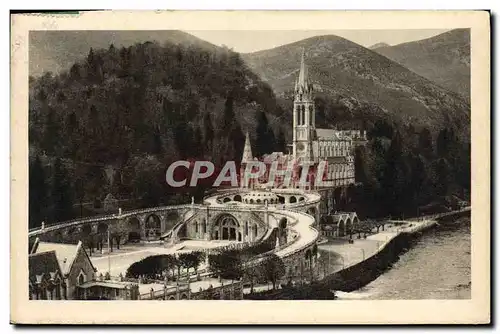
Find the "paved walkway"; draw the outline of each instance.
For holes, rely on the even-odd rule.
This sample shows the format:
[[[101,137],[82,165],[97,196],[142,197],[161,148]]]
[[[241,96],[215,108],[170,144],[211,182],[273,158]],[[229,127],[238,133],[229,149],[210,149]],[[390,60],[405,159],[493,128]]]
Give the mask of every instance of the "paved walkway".
[[[316,268],[315,276],[320,278],[359,263],[368,258],[374,255],[401,232],[413,233],[428,227],[436,223],[434,220],[423,220],[421,221],[409,221],[399,224],[386,224],[384,230],[367,236],[367,238],[357,239],[357,234],[353,235],[354,243],[350,244],[347,238],[332,238],[327,242],[322,244],[318,244],[318,248],[320,257],[320,263]],[[253,292],[260,292],[269,290],[273,286],[265,285],[256,285]],[[304,272],[303,278],[307,279],[310,277],[308,272]],[[250,288],[245,288],[243,293],[250,294]]]

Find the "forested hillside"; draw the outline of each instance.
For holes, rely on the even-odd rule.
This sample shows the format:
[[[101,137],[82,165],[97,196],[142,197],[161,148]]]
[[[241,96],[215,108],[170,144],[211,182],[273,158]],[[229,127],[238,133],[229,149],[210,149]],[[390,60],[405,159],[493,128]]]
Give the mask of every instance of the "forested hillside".
[[[318,125],[325,127],[352,127],[354,123],[360,126],[371,127],[376,120],[383,119],[387,121],[422,128],[426,127],[436,135],[440,129],[446,126],[454,128],[456,133],[463,139],[470,137],[470,107],[465,99],[458,94],[449,91],[407,69],[403,66],[375,52],[355,43],[335,35],[313,37],[271,49],[242,55],[250,68],[272,86],[277,95],[290,103],[294,85],[298,72],[302,51],[304,50],[310,78],[315,87],[318,106]]]
[[[70,218],[75,215],[70,203],[93,201],[111,193],[117,198],[141,198],[143,206],[157,205],[168,199],[168,191],[165,187],[165,169],[173,160],[203,158],[220,164],[228,160],[240,160],[244,142],[244,132],[249,130],[253,142],[257,141],[263,144],[253,149],[257,155],[275,150],[277,140],[279,149],[284,149],[284,135],[276,120],[283,112],[277,104],[271,89],[245,67],[238,54],[224,48],[167,43],[163,45],[148,42],[128,47],[90,50],[85,61],[73,64],[68,71],[55,76],[49,72],[38,78],[30,78],[29,140],[30,148],[30,224],[40,224],[40,220],[56,221]],[[203,189],[196,189],[199,196]]]

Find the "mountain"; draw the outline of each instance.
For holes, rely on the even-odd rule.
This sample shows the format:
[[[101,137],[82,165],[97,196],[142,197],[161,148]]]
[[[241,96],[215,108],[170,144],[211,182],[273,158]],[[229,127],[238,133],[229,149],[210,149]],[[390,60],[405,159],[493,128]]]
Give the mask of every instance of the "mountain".
[[[470,29],[456,29],[427,39],[390,46],[379,47],[373,49],[378,53],[406,67],[416,73],[452,91],[460,94],[468,99],[470,98]]]
[[[215,50],[216,46],[208,42],[187,33],[180,31],[173,30],[159,31],[82,31],[34,31],[30,32],[29,41],[29,67],[30,75],[35,76],[39,76],[45,72],[50,71],[56,74],[68,69],[75,61],[82,60],[87,56],[90,48],[98,49],[103,48],[107,48],[112,44],[116,47],[127,47],[135,44],[149,41],[163,44],[167,42],[186,46],[188,45],[200,47],[210,50]]]
[[[450,92],[427,79],[418,75],[399,64],[377,53],[343,38],[332,35],[314,37],[268,50],[260,51],[242,55],[245,61],[251,69],[272,86],[278,96],[283,97],[289,111],[292,92],[298,72],[302,50],[304,50],[310,78],[316,88],[319,103],[317,116],[324,114],[324,122],[320,119],[319,126],[338,126],[343,124],[350,126],[360,120],[371,121],[382,118],[410,125],[424,127],[437,131],[446,126],[454,127],[463,137],[468,137],[470,130],[470,108],[466,100],[456,93]]]
[[[377,43],[369,47],[369,49],[373,50],[379,48],[386,47],[390,47],[390,45],[386,43],[382,42],[378,43]]]

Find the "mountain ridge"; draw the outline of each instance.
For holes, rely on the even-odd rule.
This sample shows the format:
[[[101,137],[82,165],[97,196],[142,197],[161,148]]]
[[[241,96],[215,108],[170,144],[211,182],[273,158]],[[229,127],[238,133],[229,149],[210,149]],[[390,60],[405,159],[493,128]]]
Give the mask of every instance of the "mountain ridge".
[[[113,31],[35,31],[30,33],[29,64],[30,75],[39,76],[45,72],[50,71],[56,74],[66,70],[76,61],[83,60],[87,55],[90,48],[99,49],[103,48],[106,49],[112,44],[116,47],[129,47],[137,43],[152,42],[156,42],[160,44],[169,43],[198,46],[210,50],[215,50],[220,47],[207,41],[185,32],[178,30],[152,31],[133,31],[119,30]]]
[[[371,113],[419,126],[428,126],[436,130],[450,124],[468,134],[469,128],[460,124],[470,124],[470,108],[464,98],[458,94],[447,90],[401,65],[376,52],[334,34],[313,37],[271,49],[242,54],[243,59],[253,71],[270,84],[278,95],[289,99],[299,65],[301,50],[305,50],[310,79],[319,89],[319,95],[325,95],[339,103],[351,114],[352,118],[359,118],[369,116],[360,112],[360,108],[372,108]]]
[[[412,71],[430,80],[447,89],[460,94],[468,100],[470,97],[470,29],[456,29],[428,38],[416,41],[402,43],[397,45],[381,47],[372,50],[406,67]]]

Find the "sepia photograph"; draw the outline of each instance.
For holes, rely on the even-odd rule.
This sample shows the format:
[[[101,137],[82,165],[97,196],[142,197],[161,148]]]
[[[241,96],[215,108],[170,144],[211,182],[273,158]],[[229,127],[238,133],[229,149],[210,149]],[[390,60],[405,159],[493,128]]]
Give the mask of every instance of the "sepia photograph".
[[[142,29],[65,28],[54,15],[48,24],[22,27],[26,58],[18,58],[24,69],[13,73],[23,84],[23,106],[16,110],[24,123],[18,151],[26,182],[16,186],[24,202],[14,234],[22,239],[24,263],[11,263],[26,273],[15,281],[25,293],[14,297],[20,302],[64,311],[68,300],[76,308],[79,301],[104,301],[103,310],[118,305],[136,308],[153,300],[167,310],[198,305],[192,301],[213,301],[215,309],[225,301],[236,301],[232,308],[263,301],[281,302],[308,301],[312,304],[300,304],[304,312],[319,299],[340,306],[345,302],[404,301],[473,302],[472,286],[483,285],[490,290],[488,277],[472,280],[473,219],[483,203],[487,221],[476,221],[474,227],[489,233],[489,173],[481,179],[472,177],[473,146],[490,136],[480,139],[471,135],[474,117],[484,117],[489,130],[489,109],[473,108],[474,99],[489,99],[488,76],[481,97],[473,93],[472,39],[474,27],[465,17],[463,23],[441,27],[420,21],[420,27],[367,29],[362,26],[293,27],[294,13],[288,29],[275,28],[203,29],[200,25]],[[489,63],[489,28],[477,31],[487,41],[485,54]],[[488,296],[482,295],[485,314],[489,320]],[[484,26],[488,27],[489,15],[479,15]],[[489,267],[488,253],[480,265]]]

